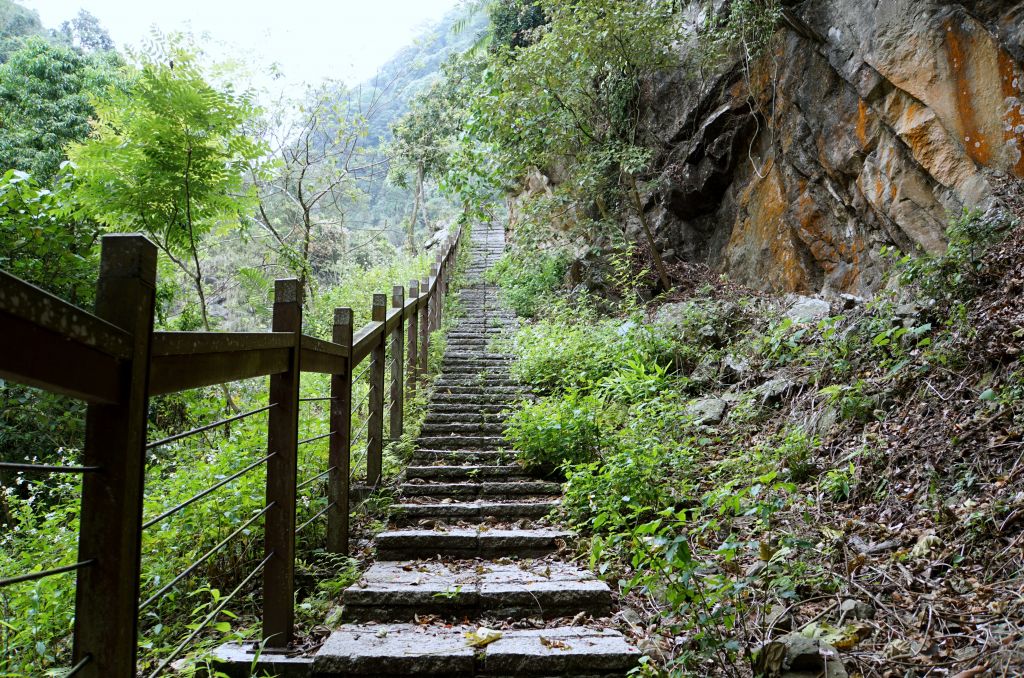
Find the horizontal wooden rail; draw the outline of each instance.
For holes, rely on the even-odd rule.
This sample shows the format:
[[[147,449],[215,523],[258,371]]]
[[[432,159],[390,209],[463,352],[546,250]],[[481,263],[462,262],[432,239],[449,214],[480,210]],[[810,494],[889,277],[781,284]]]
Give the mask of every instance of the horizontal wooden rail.
[[[91,402],[112,404],[124,398],[121,364],[131,353],[131,337],[122,329],[5,272],[0,271],[0,365],[0,377]]]
[[[395,285],[390,296],[374,294],[371,322],[359,329],[352,328],[352,309],[335,309],[332,341],[302,334],[302,289],[297,280],[276,281],[272,332],[153,332],[157,248],[139,235],[105,235],[94,315],[0,270],[0,377],[89,402],[82,466],[69,467],[7,463],[4,467],[51,473],[80,473],[84,477],[78,563],[27,577],[77,571],[73,667],[87,678],[129,678],[136,675],[139,611],[156,602],[257,519],[266,516],[264,558],[246,582],[263,573],[263,640],[269,649],[285,648],[294,636],[296,534],[326,515],[328,552],[348,553],[352,447],[357,440],[364,445],[367,479],[372,486],[381,478],[383,446],[403,434],[404,407],[426,370],[431,332],[440,328],[442,304],[462,234],[461,228],[436,258],[429,276],[405,288]],[[266,507],[140,605],[141,532],[265,464],[267,468]],[[267,450],[258,460],[151,519],[143,520],[142,507],[147,450],[267,411]],[[147,443],[149,397],[269,375],[269,405]],[[300,402],[330,401],[328,432],[299,440]],[[297,491],[325,478],[328,505],[296,528]],[[297,474],[298,446],[326,439],[330,448],[319,471],[300,483]],[[330,396],[299,398],[302,373],[323,373],[331,376]],[[366,373],[369,390],[358,403],[353,402],[352,387]],[[353,416],[365,406],[364,420],[353,433]],[[195,630],[173,652],[180,653],[199,631]]]

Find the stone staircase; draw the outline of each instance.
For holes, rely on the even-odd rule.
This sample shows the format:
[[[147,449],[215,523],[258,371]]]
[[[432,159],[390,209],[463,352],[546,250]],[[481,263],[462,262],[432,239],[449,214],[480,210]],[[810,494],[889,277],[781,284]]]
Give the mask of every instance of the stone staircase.
[[[331,634],[312,662],[314,676],[623,676],[637,664],[639,654],[619,632],[606,629],[598,620],[610,616],[612,602],[610,589],[588,572],[562,560],[574,536],[548,524],[546,517],[557,505],[560,486],[524,475],[503,437],[504,411],[525,394],[509,375],[510,356],[494,352],[491,341],[514,326],[515,316],[499,305],[496,288],[483,282],[483,274],[504,251],[504,231],[499,227],[478,226],[471,237],[472,261],[461,297],[464,314],[447,337],[447,350],[412,464],[408,467],[390,530],[376,536],[377,561],[343,596],[343,626]]]

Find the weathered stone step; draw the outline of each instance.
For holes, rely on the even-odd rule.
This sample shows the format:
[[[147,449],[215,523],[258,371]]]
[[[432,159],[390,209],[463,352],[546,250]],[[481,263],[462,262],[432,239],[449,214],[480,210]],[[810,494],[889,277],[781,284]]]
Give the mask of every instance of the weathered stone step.
[[[611,601],[611,589],[588,572],[566,563],[539,560],[508,564],[474,561],[447,561],[377,562],[368,569],[360,580],[342,594],[342,620],[389,622],[411,621],[418,615],[432,614],[451,619],[482,616],[552,618],[573,616],[581,612],[596,617],[609,616]]]
[[[487,405],[504,405],[507,407],[512,405],[516,402],[517,398],[510,394],[485,394],[481,395],[469,394],[449,394],[441,392],[434,395],[431,400],[431,407],[433,407],[433,403],[444,404],[464,404]]]
[[[515,463],[506,465],[444,465],[410,466],[406,467],[406,478],[411,479],[440,480],[453,481],[478,481],[498,479],[509,480],[507,479],[528,480],[523,474],[523,468]]]
[[[484,372],[475,374],[455,373],[445,373],[434,382],[436,387],[442,387],[446,385],[475,385],[486,384],[514,386],[522,387],[522,384],[513,377],[507,372],[503,373],[491,372]]]
[[[514,403],[506,403],[502,402],[494,403],[486,403],[432,402],[429,408],[429,412],[439,414],[461,414],[465,413],[480,414],[497,414],[509,411],[514,408]]]
[[[521,386],[488,384],[484,385],[474,384],[466,384],[462,385],[450,384],[441,384],[436,386],[436,393],[461,394],[461,395],[474,394],[484,395],[489,394],[506,394],[514,396],[525,395],[526,391]]]
[[[447,521],[452,520],[484,520],[489,518],[513,520],[542,518],[546,516],[560,504],[557,500],[542,500],[538,501],[459,501],[444,503],[405,503],[392,505],[392,521],[402,523],[427,519]]]
[[[403,496],[465,498],[488,497],[538,496],[543,497],[559,495],[561,488],[558,483],[533,480],[512,480],[504,482],[491,481],[469,482],[442,482],[406,483],[400,488]]]
[[[445,372],[451,369],[466,369],[471,368],[483,370],[500,371],[507,371],[511,364],[511,360],[464,358],[457,356],[449,356],[442,359],[442,371]]]
[[[555,676],[622,677],[637,665],[641,653],[616,631],[575,627],[560,627],[548,629],[505,630],[500,639],[478,649],[467,644],[465,634],[476,632],[477,626],[459,625],[386,624],[388,625],[346,626],[330,635],[313,660],[313,675],[319,678],[331,678],[343,676],[375,676],[379,678],[394,678],[410,676],[432,676],[445,678],[484,677],[497,678]]]
[[[501,422],[491,423],[461,423],[449,422],[447,423],[424,423],[421,429],[421,436],[432,437],[437,437],[462,434],[477,435],[498,436],[502,434],[505,427]]]
[[[397,530],[380,533],[374,539],[378,560],[403,560],[437,556],[458,558],[541,557],[555,552],[574,536],[568,532],[546,529],[524,530],[489,530],[460,528],[447,531],[408,529]]]
[[[485,361],[453,359],[446,359],[442,364],[442,373],[447,374],[452,371],[463,372],[471,370],[493,374],[508,374],[509,370],[510,362],[506,361]]]
[[[453,329],[447,336],[447,340],[470,339],[480,339],[481,337],[489,339],[501,334],[505,333],[504,328],[492,328],[487,328],[468,330]]]
[[[433,436],[427,435],[418,437],[417,444],[421,447],[435,449],[495,449],[508,447],[509,443],[503,436],[495,435],[465,435]]]
[[[424,464],[443,462],[447,465],[489,463],[500,464],[515,460],[516,456],[515,452],[509,449],[503,450],[441,450],[422,448],[415,451],[412,456],[413,463]]]
[[[423,425],[450,423],[499,423],[507,419],[507,414],[503,412],[490,413],[468,412],[444,413],[428,412]]]
[[[478,352],[469,352],[455,357],[459,360],[474,361],[490,361],[508,363],[513,361],[513,357],[505,353],[501,353],[484,351]]]

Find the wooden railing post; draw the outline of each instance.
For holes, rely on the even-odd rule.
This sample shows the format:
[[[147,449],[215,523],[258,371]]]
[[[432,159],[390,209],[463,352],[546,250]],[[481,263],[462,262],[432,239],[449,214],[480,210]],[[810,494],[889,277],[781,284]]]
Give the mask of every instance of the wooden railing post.
[[[331,376],[331,403],[330,430],[334,432],[330,439],[329,455],[328,494],[329,507],[327,515],[327,551],[334,553],[348,554],[350,503],[349,496],[351,469],[351,431],[352,377],[353,369],[351,353],[353,334],[353,314],[351,308],[337,308],[334,315],[333,342],[349,350],[343,373]]]
[[[73,664],[90,659],[78,675],[96,678],[135,676],[136,668],[140,574],[142,509],[148,406],[148,376],[154,309],[157,248],[140,235],[104,235],[96,301],[96,314],[132,335],[131,356],[123,368],[121,402],[111,405],[88,405],[83,465],[100,467],[100,471],[85,474],[83,481],[79,542],[79,562],[91,561],[91,565],[80,570],[77,579]]]
[[[420,311],[419,324],[419,361],[418,374],[420,378],[426,378],[428,371],[429,337],[430,330],[429,327],[430,305],[429,292],[429,282],[426,278],[420,281],[420,297],[427,296],[426,303]]]
[[[404,337],[404,326],[402,320],[402,314],[405,302],[404,286],[393,286],[392,297],[392,308],[399,312],[399,320],[391,336],[391,372],[390,395],[390,415],[389,436],[392,441],[396,441],[403,435],[404,401],[404,382],[403,375],[404,353],[403,349]]]
[[[367,429],[367,485],[374,486],[380,483],[382,472],[384,396],[384,383],[387,337],[386,333],[382,330],[379,339],[370,354],[371,363],[369,370],[370,382],[368,422]],[[387,299],[385,294],[373,294],[372,322],[386,322]]]
[[[268,412],[268,453],[266,491],[267,505],[275,505],[266,515],[265,536],[265,557],[270,557],[264,569],[263,588],[263,638],[269,648],[283,648],[292,640],[294,617],[294,575],[297,455],[301,341],[302,331],[302,302],[299,281],[295,279],[276,280],[272,328],[274,332],[289,332],[295,336],[288,371],[270,376],[269,399],[273,406]]]
[[[430,306],[431,308],[431,318],[430,329],[432,332],[439,329],[440,323],[441,291],[440,283],[438,279],[440,258],[439,257],[431,267],[431,277],[434,283],[434,287],[431,296]]]
[[[415,395],[417,382],[418,350],[418,321],[419,315],[417,305],[413,305],[411,314],[408,320],[407,331],[407,344],[408,348],[407,373],[408,390],[411,396]],[[408,292],[410,300],[417,300],[419,296],[419,281],[413,280],[409,282]]]

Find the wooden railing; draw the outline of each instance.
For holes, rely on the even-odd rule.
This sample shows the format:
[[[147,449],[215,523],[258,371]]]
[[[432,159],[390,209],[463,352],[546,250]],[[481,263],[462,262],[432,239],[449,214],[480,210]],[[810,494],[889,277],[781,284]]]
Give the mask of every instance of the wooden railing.
[[[301,287],[296,279],[276,280],[271,333],[153,332],[157,255],[155,246],[141,235],[108,235],[103,238],[95,313],[88,313],[0,270],[0,377],[87,401],[86,434],[81,467],[4,463],[0,468],[32,473],[83,474],[78,562],[0,580],[0,587],[73,571],[77,573],[72,675],[126,678],[136,675],[139,613],[214,554],[211,550],[150,598],[140,603],[141,546],[143,531],[251,470],[266,465],[266,506],[231,536],[264,517],[265,550],[260,564],[243,580],[236,592],[262,573],[262,632],[265,648],[285,648],[294,637],[296,533],[312,521],[326,515],[328,551],[348,553],[354,372],[368,359],[369,390],[366,441],[367,484],[374,486],[381,480],[386,415],[392,440],[403,434],[404,402],[426,373],[430,333],[440,327],[442,307],[462,232],[446,242],[427,279],[393,288],[389,306],[386,294],[373,295],[371,322],[356,330],[351,308],[335,309],[332,341],[303,335]],[[262,412],[267,412],[267,455],[226,480],[146,522],[142,521],[146,451]],[[157,441],[146,441],[149,397],[269,375],[269,398],[266,406]],[[316,477],[327,479],[327,508],[296,529],[297,464],[299,444],[329,437],[328,466]],[[299,385],[303,372],[330,374],[330,409],[329,433],[299,441]],[[158,675],[201,630],[199,626],[150,675]],[[205,620],[211,622],[229,600],[227,596]]]

